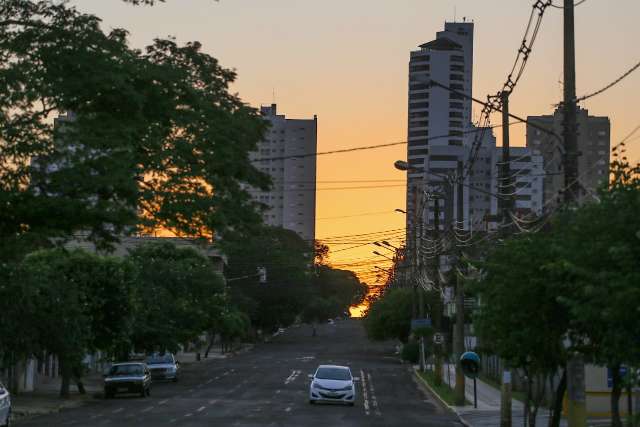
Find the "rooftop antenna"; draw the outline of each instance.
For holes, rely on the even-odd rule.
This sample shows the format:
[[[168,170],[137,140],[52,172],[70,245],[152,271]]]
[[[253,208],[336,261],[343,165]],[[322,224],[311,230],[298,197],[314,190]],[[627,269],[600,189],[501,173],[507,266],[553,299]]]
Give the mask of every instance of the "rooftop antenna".
[[[455,5],[454,6],[454,23],[456,22],[457,14],[457,9]]]
[[[272,88],[272,104],[276,104],[276,95],[275,88]]]

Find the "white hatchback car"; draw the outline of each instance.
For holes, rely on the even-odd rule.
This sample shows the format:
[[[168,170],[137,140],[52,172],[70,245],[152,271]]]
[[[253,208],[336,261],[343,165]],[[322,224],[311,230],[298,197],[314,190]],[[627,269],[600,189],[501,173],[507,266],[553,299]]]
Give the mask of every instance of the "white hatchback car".
[[[309,403],[313,404],[317,402],[330,402],[345,403],[353,407],[355,400],[355,390],[354,381],[349,367],[333,365],[320,365],[313,376],[309,393]]]
[[[4,387],[2,383],[0,383],[0,426],[7,427],[10,425],[11,407],[11,403],[9,391]]]

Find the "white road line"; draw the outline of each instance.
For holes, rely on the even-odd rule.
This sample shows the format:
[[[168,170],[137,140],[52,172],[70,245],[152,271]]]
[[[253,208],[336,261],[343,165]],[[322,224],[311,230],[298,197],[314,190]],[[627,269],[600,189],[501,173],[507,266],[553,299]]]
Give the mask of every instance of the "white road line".
[[[375,391],[371,375],[372,374],[368,373],[368,382],[371,393],[371,397],[372,405],[377,416],[381,416],[381,412],[378,405],[377,398],[375,394]]]
[[[178,420],[175,418],[174,418],[170,420],[169,423],[174,423]]]
[[[195,411],[199,412],[202,412],[205,408],[205,406],[202,406]]]
[[[151,407],[148,407],[142,410],[141,413],[143,413],[151,411],[153,408],[154,410],[154,406],[149,406]]]
[[[213,382],[213,379],[209,379],[206,383],[207,384],[209,384]]]
[[[112,411],[112,413],[114,413],[115,414],[120,412],[124,410],[124,409],[125,408],[122,407],[118,408]]]
[[[279,394],[281,393],[281,390],[275,390],[277,391],[274,393]]]
[[[290,412],[292,408],[291,407],[287,407],[285,410],[285,412]]]
[[[208,401],[209,405],[213,405],[217,403],[218,401],[217,399],[213,399]]]
[[[287,378],[284,383],[285,385],[290,383],[294,381],[301,373],[301,371],[299,370],[293,370],[291,374]]]
[[[158,404],[161,405],[165,404],[167,403],[169,399],[164,399],[166,400],[159,401]]]
[[[369,403],[368,398],[368,393],[366,385],[366,378],[363,370],[360,371],[361,375],[360,377],[361,379],[362,387],[363,399],[364,403],[363,404],[366,416],[370,415]]]
[[[192,413],[188,413],[184,415],[186,416],[184,417],[190,417],[194,415]]]

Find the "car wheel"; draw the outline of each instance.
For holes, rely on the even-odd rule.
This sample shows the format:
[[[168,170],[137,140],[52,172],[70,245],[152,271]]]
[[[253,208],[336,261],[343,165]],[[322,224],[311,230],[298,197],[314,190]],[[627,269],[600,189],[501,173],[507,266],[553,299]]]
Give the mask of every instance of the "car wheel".
[[[354,402],[350,402],[349,401],[348,406],[353,407],[354,406]]]
[[[151,395],[151,390],[150,388],[151,387],[147,388],[146,393],[146,394],[149,398]]]
[[[315,401],[311,399],[309,400],[309,404],[313,405],[314,403],[315,405]]]
[[[173,382],[175,383],[178,382],[178,377],[177,376],[173,378],[172,381]]]
[[[140,397],[145,398],[147,396],[147,392],[146,388],[143,388],[140,394]]]

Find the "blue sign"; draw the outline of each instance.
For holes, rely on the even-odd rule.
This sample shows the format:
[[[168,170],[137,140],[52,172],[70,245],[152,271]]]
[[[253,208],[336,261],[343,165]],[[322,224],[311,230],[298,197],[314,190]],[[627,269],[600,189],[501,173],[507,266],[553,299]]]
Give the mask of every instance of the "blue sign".
[[[432,324],[431,319],[427,318],[423,318],[425,319],[413,319],[411,322],[411,331],[422,328],[427,328],[431,327]]]
[[[611,368],[607,368],[607,387],[609,388],[613,388],[613,381],[612,372]],[[626,376],[627,372],[627,367],[625,366],[620,366],[620,377],[623,378]]]

